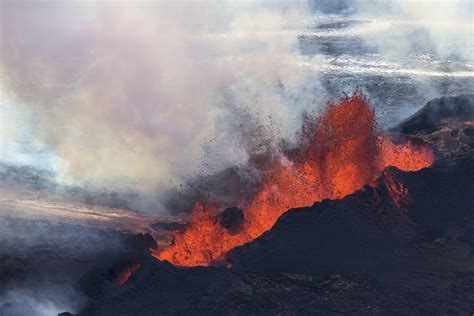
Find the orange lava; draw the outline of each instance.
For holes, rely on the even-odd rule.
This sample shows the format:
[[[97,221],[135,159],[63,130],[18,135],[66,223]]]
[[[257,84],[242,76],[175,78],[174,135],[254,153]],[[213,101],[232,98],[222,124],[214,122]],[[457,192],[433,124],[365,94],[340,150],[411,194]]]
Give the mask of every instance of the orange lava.
[[[369,108],[367,99],[359,92],[355,92],[353,96],[343,98],[338,104],[329,104],[325,114],[319,120],[312,120],[309,126],[303,126],[302,152],[297,158],[291,160],[283,155],[268,171],[264,183],[253,199],[240,205],[244,211],[244,220],[243,229],[237,232],[231,233],[220,224],[218,219],[219,209],[211,204],[197,202],[193,210],[189,225],[186,229],[175,234],[173,244],[162,251],[152,253],[157,259],[166,260],[178,266],[205,266],[224,257],[228,250],[253,240],[272,227],[279,217],[290,208],[309,206],[323,199],[336,199],[341,198],[361,188],[366,184],[371,182],[388,166],[395,166],[404,171],[414,171],[430,166],[434,160],[434,154],[428,146],[415,145],[412,141],[405,144],[394,144],[387,138],[376,134],[374,114]]]
[[[141,265],[138,263],[136,263],[126,268],[118,274],[117,278],[113,280],[113,283],[119,286],[122,286],[131,276],[131,275],[139,269]]]
[[[393,201],[398,208],[402,211],[406,211],[410,200],[410,196],[408,190],[404,185],[404,184],[397,180],[393,171],[387,168],[384,172],[385,178],[384,176],[384,181],[390,195]]]
[[[410,140],[405,144],[401,145],[392,143],[388,138],[381,137],[379,138],[378,164],[378,170],[382,170],[388,166],[395,166],[401,170],[406,171],[415,171],[431,165],[434,160],[434,154],[430,147],[426,146],[420,146],[415,144]]]

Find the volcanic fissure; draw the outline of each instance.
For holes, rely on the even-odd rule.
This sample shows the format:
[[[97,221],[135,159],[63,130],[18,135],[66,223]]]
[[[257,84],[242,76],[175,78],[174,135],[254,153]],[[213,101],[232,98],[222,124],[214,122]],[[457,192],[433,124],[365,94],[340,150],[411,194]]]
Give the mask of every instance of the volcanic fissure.
[[[253,240],[271,228],[282,214],[292,208],[309,206],[324,199],[339,199],[371,183],[390,165],[405,171],[414,171],[431,166],[435,158],[433,151],[428,145],[415,143],[409,140],[403,143],[394,142],[386,135],[381,134],[376,128],[374,112],[369,108],[368,100],[359,90],[351,96],[346,96],[337,103],[330,103],[322,117],[306,119],[303,124],[300,142],[297,150],[291,154],[282,154],[273,162],[265,176],[265,180],[251,200],[241,201],[239,208],[231,207],[223,211],[210,201],[197,201],[192,211],[190,221],[186,228],[175,233],[173,244],[162,250],[152,250],[152,254],[155,258],[168,261],[177,266],[207,266],[223,258],[229,250]],[[409,202],[409,194],[402,184],[395,183],[393,178],[387,177],[393,202],[401,209]]]

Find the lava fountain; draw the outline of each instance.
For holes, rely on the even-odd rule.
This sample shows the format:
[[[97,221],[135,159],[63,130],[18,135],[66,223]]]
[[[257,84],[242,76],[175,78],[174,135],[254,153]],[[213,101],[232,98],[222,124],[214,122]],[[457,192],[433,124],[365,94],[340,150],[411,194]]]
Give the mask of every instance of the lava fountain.
[[[209,202],[197,202],[192,212],[189,225],[182,231],[176,233],[172,244],[160,252],[151,253],[158,259],[165,260],[180,266],[204,266],[223,258],[230,249],[253,240],[272,227],[279,217],[290,208],[309,206],[323,199],[339,199],[361,188],[379,176],[387,166],[394,166],[404,171],[413,171],[431,166],[435,157],[431,149],[425,145],[417,145],[412,142],[401,144],[393,143],[388,137],[377,134],[373,110],[369,109],[368,100],[357,90],[352,96],[346,96],[338,103],[330,103],[324,115],[318,119],[305,120],[298,153],[290,158],[282,154],[279,160],[275,161],[266,175],[263,183],[251,201],[242,201],[241,208],[228,214],[234,213],[243,220],[237,229],[229,229],[224,225],[218,208]]]

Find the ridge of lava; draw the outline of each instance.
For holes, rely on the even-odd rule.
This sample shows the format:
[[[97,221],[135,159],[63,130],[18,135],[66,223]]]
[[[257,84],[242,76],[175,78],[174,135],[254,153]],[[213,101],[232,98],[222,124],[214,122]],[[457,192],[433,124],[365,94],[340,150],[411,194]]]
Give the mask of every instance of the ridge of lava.
[[[223,259],[228,251],[255,239],[271,228],[282,214],[292,208],[309,206],[324,199],[340,199],[371,183],[389,166],[394,166],[403,171],[415,171],[431,166],[435,159],[434,151],[427,144],[419,144],[409,140],[403,143],[393,141],[387,136],[377,130],[374,113],[369,107],[368,100],[359,90],[351,96],[344,96],[338,103],[329,103],[323,115],[317,118],[306,118],[303,123],[301,137],[295,155],[290,157],[282,153],[278,160],[272,161],[263,181],[253,198],[247,201],[241,201],[239,208],[226,209],[224,212],[210,201],[197,201],[192,211],[189,224],[182,230],[175,233],[173,243],[162,250],[152,249],[152,255],[159,260],[166,260],[175,265],[182,266],[206,266]],[[402,184],[390,182],[391,194],[395,204],[400,208],[408,202],[409,196]],[[236,218],[240,221],[237,226],[222,225],[224,214],[227,219]]]

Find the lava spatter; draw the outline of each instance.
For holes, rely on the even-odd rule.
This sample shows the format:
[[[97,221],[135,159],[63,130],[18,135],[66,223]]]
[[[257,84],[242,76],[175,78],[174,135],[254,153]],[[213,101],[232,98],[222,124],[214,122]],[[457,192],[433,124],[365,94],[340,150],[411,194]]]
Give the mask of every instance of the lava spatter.
[[[301,144],[303,156],[293,160],[283,156],[271,166],[263,183],[251,201],[241,202],[244,221],[238,232],[231,233],[220,224],[218,208],[209,203],[197,202],[192,212],[189,225],[182,231],[176,233],[173,244],[160,252],[152,253],[157,258],[181,266],[200,266],[207,265],[222,258],[230,249],[253,240],[272,227],[279,217],[290,208],[309,206],[323,199],[337,199],[348,195],[374,180],[388,166],[394,166],[405,171],[412,171],[431,166],[435,156],[428,146],[415,144],[410,141],[404,144],[395,144],[388,137],[377,134],[374,114],[368,105],[368,100],[357,90],[353,95],[344,97],[339,103],[329,104],[324,115],[318,119],[306,120],[303,129]],[[392,183],[394,188],[399,189],[398,185]]]

